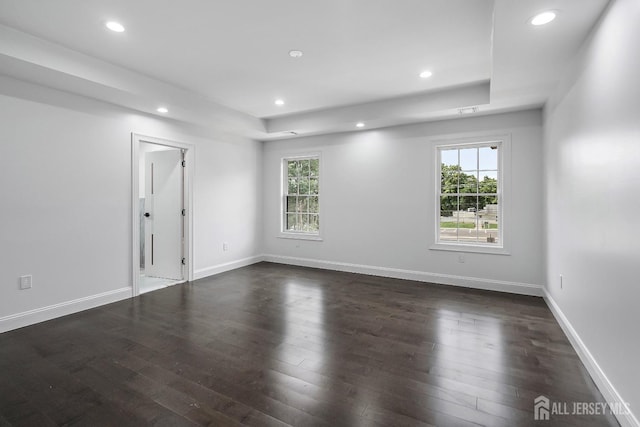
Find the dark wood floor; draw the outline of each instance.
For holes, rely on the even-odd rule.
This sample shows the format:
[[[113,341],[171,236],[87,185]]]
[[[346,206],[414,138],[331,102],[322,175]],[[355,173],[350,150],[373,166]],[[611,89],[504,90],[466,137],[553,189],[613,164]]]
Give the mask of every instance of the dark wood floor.
[[[210,278],[153,292],[146,295],[0,335],[0,426],[100,425],[119,426],[164,425],[259,426],[533,426],[533,399],[541,394],[559,402],[600,402],[604,401],[542,299],[366,276],[262,263]],[[555,416],[537,425],[600,426],[618,425],[612,416]]]

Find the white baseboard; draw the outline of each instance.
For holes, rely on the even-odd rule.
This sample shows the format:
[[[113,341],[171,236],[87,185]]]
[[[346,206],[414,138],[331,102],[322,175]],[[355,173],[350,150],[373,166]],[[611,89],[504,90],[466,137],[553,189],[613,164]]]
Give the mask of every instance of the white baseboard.
[[[258,256],[249,257],[238,260],[209,267],[203,269],[199,269],[194,271],[194,280],[196,280],[207,277],[224,272],[232,270],[250,265],[260,262],[264,260],[262,255],[256,255]]]
[[[580,337],[560,308],[545,288],[544,290],[544,299],[555,318],[568,338],[573,347],[603,396],[608,403],[615,403],[623,406],[625,402],[610,381]],[[622,427],[640,427],[640,423],[633,413],[617,415],[616,418]]]
[[[11,315],[0,318],[0,333],[5,332],[63,316],[75,313],[99,306],[111,303],[132,297],[132,287],[126,287],[94,295],[52,305],[32,310]]]
[[[132,287],[126,287],[119,289],[48,306],[3,317],[0,318],[0,333],[5,332],[78,312],[132,297]],[[198,270],[194,272],[194,280],[206,277],[253,264],[262,261],[263,257],[261,255],[243,259]]]
[[[534,296],[543,296],[543,290],[541,285],[494,280],[488,279],[443,274],[366,265],[293,257],[265,254],[263,257],[263,261],[339,271],[393,278],[410,280],[456,286]]]

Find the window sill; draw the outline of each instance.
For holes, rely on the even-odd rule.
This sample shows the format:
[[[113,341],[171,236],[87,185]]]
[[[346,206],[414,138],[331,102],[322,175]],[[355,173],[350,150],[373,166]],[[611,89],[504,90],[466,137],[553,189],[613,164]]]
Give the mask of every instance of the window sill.
[[[493,247],[485,245],[480,245],[457,243],[437,243],[430,246],[429,250],[451,251],[456,252],[479,253],[487,254],[500,255],[512,255],[506,248],[502,247]]]
[[[277,238],[288,239],[300,240],[319,241],[323,241],[323,238],[319,235],[299,233],[285,233],[281,232],[277,237]]]

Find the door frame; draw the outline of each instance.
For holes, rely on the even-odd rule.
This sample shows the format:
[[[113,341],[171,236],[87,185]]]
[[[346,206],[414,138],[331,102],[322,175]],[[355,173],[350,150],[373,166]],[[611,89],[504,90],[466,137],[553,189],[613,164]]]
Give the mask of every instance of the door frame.
[[[184,218],[185,235],[184,248],[185,266],[184,281],[193,281],[193,199],[192,195],[193,189],[193,179],[195,167],[195,145],[176,141],[131,133],[131,154],[132,166],[131,187],[132,201],[132,233],[131,237],[132,259],[131,269],[132,297],[138,296],[140,291],[139,287],[140,265],[140,233],[139,212],[140,206],[139,175],[140,171],[139,160],[140,143],[150,143],[185,150],[185,159],[186,163],[184,176],[183,203],[186,209],[186,214]]]

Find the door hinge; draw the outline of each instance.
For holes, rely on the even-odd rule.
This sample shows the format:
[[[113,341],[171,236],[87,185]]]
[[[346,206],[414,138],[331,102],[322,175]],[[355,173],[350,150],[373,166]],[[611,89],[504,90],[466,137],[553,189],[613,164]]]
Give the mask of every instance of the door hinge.
[[[182,160],[181,165],[183,166],[181,167],[186,167],[186,160]]]
[[[182,209],[181,213],[183,217],[186,216],[186,209]]]
[[[183,257],[181,260],[181,264],[184,265],[186,265],[186,259]]]

